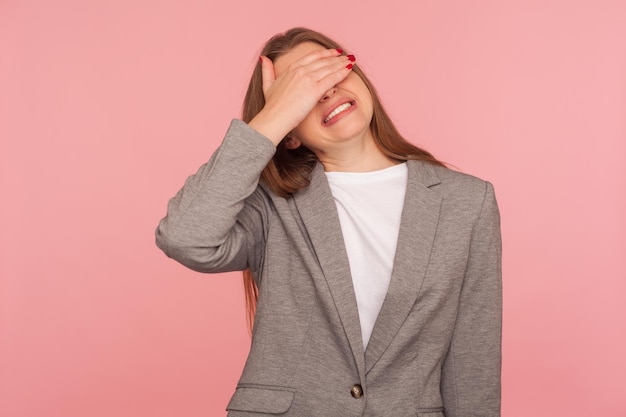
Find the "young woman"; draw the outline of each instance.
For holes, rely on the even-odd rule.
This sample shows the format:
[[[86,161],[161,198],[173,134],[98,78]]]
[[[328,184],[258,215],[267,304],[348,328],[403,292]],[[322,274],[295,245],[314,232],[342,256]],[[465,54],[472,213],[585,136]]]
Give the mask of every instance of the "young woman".
[[[427,152],[412,145],[401,136],[385,112],[371,83],[356,64],[354,55],[346,55],[336,42],[314,31],[296,27],[269,40],[254,71],[244,103],[243,120],[233,120],[219,149],[170,201],[167,214],[157,229],[157,244],[167,255],[200,272],[244,271],[249,312],[254,321],[250,353],[237,388],[228,406],[229,416],[363,416],[492,417],[500,415],[501,323],[501,247],[498,209],[491,183],[448,169]]]

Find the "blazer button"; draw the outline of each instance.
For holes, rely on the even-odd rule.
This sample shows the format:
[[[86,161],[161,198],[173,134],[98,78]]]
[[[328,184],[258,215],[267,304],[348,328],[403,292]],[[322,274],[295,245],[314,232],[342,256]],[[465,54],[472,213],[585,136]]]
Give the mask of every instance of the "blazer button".
[[[362,397],[363,395],[363,390],[360,384],[355,384],[351,389],[351,393],[352,397],[357,398],[357,399]]]

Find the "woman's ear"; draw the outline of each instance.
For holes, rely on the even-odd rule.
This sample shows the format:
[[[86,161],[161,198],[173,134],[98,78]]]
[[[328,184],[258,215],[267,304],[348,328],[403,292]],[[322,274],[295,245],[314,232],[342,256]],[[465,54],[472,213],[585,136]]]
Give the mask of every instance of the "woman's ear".
[[[292,136],[287,136],[285,139],[285,146],[287,149],[291,149],[291,150],[299,148],[301,146],[301,142],[297,139]]]

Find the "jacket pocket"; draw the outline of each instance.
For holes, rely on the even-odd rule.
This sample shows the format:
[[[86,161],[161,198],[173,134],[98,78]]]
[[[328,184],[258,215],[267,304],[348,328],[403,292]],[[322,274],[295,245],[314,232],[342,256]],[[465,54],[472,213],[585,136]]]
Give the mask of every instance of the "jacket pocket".
[[[445,417],[444,411],[444,407],[433,407],[429,408],[419,408],[418,411],[417,416],[420,417]]]
[[[227,407],[227,411],[241,411],[262,413],[269,414],[281,414],[286,412],[291,406],[294,396],[294,389],[286,387],[274,386],[239,384]]]

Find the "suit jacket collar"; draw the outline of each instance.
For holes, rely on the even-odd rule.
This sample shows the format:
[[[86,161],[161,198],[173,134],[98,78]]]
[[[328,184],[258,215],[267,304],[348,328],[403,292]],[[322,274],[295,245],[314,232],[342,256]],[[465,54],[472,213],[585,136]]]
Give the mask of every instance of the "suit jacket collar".
[[[362,378],[374,365],[392,340],[416,301],[425,273],[437,226],[441,202],[440,195],[429,188],[440,182],[433,167],[429,164],[417,161],[408,161],[408,182],[393,270],[389,288],[365,352],[363,348],[359,317],[349,264],[335,203],[321,164],[317,164],[312,173],[310,185],[293,196],[294,200],[307,232],[328,286]]]

